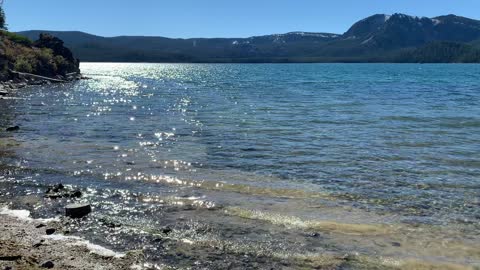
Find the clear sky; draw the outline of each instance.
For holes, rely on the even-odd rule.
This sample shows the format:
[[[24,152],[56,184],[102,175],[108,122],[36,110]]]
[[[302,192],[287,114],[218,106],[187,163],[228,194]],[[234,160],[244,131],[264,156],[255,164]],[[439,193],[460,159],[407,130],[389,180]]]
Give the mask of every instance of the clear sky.
[[[77,30],[104,36],[131,35],[147,35],[173,37],[240,37],[297,31],[344,33],[355,21],[377,13],[404,13],[412,15],[433,17],[438,15],[455,14],[480,20],[480,0],[314,0],[130,0],[6,0],[5,7],[9,26],[11,31],[32,30]]]

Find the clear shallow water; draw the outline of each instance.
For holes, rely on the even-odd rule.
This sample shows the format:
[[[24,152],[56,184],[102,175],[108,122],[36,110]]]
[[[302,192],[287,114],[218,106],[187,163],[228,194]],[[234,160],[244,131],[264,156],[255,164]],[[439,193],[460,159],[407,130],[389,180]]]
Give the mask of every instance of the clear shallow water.
[[[73,225],[73,230],[115,249],[146,247],[149,258],[159,264],[222,268],[224,257],[233,262],[232,267],[315,267],[304,260],[322,261],[319,254],[340,260],[339,268],[358,268],[369,263],[395,267],[414,260],[436,263],[478,264],[480,260],[479,234],[480,208],[480,65],[344,65],[340,64],[260,65],[87,64],[82,64],[82,72],[93,79],[63,86],[48,86],[18,91],[15,100],[2,100],[0,126],[21,125],[20,133],[1,133],[3,158],[2,196],[18,206],[35,207],[24,202],[33,194],[42,194],[47,184],[61,182],[83,188],[88,196],[82,199],[94,204],[96,213],[82,224]],[[167,225],[176,228],[171,239],[154,242],[159,230]],[[38,215],[52,215],[52,209],[61,209],[62,201],[36,207]],[[111,232],[103,228],[98,219],[116,220],[124,226]],[[358,254],[359,259],[346,263],[339,258],[345,254]],[[211,266],[199,263],[210,256]],[[216,247],[224,251],[215,258]]]

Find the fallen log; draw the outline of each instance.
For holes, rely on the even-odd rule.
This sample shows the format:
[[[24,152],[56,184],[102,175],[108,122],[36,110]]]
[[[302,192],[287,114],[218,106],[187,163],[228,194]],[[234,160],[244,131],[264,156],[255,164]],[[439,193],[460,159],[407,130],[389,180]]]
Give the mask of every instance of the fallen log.
[[[51,82],[62,83],[67,82],[69,81],[46,77],[42,76],[28,73],[21,72],[10,70],[8,70],[12,73],[16,75],[21,76],[28,77],[36,79],[49,81]]]

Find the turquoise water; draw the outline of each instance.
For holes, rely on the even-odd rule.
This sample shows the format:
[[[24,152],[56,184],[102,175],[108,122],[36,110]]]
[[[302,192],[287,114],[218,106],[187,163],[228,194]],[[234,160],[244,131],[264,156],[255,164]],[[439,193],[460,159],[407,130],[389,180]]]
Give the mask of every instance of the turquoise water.
[[[85,223],[83,231],[92,239],[119,250],[152,244],[147,236],[132,242],[133,228],[150,232],[167,225],[177,228],[176,249],[187,238],[189,245],[225,245],[229,258],[239,265],[238,258],[249,253],[248,267],[277,265],[280,257],[295,269],[300,254],[357,254],[386,267],[382,258],[392,258],[397,266],[412,259],[433,263],[478,264],[480,260],[479,235],[480,203],[480,65],[311,64],[204,64],[104,64],[84,63],[81,67],[83,73],[92,79],[62,86],[46,86],[18,91],[15,100],[2,100],[0,126],[20,125],[19,133],[1,133],[4,172],[2,193],[6,199],[42,193],[45,185],[61,182],[82,188],[89,195],[82,200],[93,203],[97,210]],[[149,250],[149,258],[166,264],[193,263],[212,253],[182,246],[181,253],[192,261]],[[99,218],[110,218],[129,225],[118,235],[93,236]],[[39,215],[51,215],[50,208],[61,207],[61,201],[37,211]],[[202,266],[222,269],[221,259],[212,259],[212,264]],[[259,255],[251,250],[263,250],[267,259],[257,260]],[[15,205],[22,206],[22,200],[13,200]],[[199,232],[191,228],[209,228]]]

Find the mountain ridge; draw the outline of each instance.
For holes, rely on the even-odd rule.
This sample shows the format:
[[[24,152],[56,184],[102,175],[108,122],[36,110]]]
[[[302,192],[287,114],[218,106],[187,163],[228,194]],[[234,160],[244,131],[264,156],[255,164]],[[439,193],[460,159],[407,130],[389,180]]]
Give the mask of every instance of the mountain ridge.
[[[422,61],[418,54],[422,48],[436,46],[437,53],[450,53],[461,44],[468,55],[473,55],[473,59],[461,57],[461,61],[476,62],[477,50],[480,50],[477,42],[480,38],[480,21],[450,14],[430,18],[396,13],[391,15],[383,14],[376,14],[356,22],[343,34],[295,31],[281,34],[263,35],[244,38],[174,38],[150,36],[127,36],[103,37],[78,31],[53,31],[35,30],[18,33],[32,39],[44,32],[57,36],[83,61],[134,62],[415,62]],[[451,55],[445,55],[445,62],[460,61]],[[452,51],[444,46],[452,46]],[[442,59],[440,55],[434,59]]]

